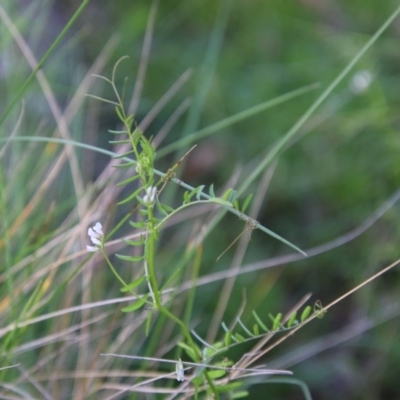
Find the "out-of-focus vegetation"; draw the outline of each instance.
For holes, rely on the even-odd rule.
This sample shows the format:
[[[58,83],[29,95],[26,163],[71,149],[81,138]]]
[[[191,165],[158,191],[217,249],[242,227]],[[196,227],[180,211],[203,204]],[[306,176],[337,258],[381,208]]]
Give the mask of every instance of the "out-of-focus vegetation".
[[[227,186],[240,187],[264,155],[293,125],[398,6],[397,2],[312,0],[256,1],[115,0],[107,2],[91,1],[43,69],[62,113],[67,112],[68,136],[60,136],[111,150],[109,130],[119,125],[113,107],[82,97],[87,93],[110,98],[111,90],[100,80],[93,80],[87,72],[109,76],[118,58],[128,55],[116,75],[120,87],[126,86],[127,103],[133,91],[138,94],[134,117],[148,138],[156,136],[178,109],[176,121],[160,144],[157,168],[166,172],[182,154],[182,148],[161,157],[163,147],[251,107],[316,82],[320,87],[193,142],[198,145],[181,166],[180,177],[193,186],[214,184],[217,193]],[[251,240],[238,270],[260,263],[267,267],[238,276],[221,320],[230,325],[242,307],[242,320],[252,326],[252,309],[268,320],[268,314],[286,313],[307,294],[312,292],[311,302],[329,303],[400,257],[400,214],[396,196],[400,180],[399,86],[400,82],[400,21],[398,17],[288,144],[264,177],[266,194],[255,219],[313,256],[313,248],[340,238],[343,244],[311,257],[274,263],[270,259],[292,253],[290,248],[257,230],[251,232]],[[91,262],[78,272],[75,281],[68,280],[83,259],[69,261],[68,256],[84,248],[87,227],[97,219],[112,226],[124,212],[116,208],[117,194],[111,194],[117,180],[106,176],[99,185],[91,186],[102,175],[110,157],[77,148],[75,158],[66,152],[71,168],[61,167],[58,177],[42,192],[37,190],[49,177],[63,151],[57,144],[12,142],[2,156],[1,179],[2,237],[1,326],[86,303],[120,297],[119,288],[103,261]],[[270,368],[287,369],[308,386],[313,399],[395,399],[400,396],[396,371],[400,370],[398,270],[394,269],[330,309],[323,319],[316,319],[261,359]],[[99,353],[112,352],[146,356],[155,339],[133,329],[136,318],[123,316],[117,303],[115,307],[79,313],[13,331],[12,336],[2,336],[2,350],[12,354],[0,367],[20,363],[19,369],[0,376],[4,393],[8,384],[38,398],[96,398],[95,388],[110,381],[109,390],[136,382],[134,375],[112,380],[112,370],[136,370],[129,360],[112,361],[99,357]],[[80,4],[76,1],[5,1],[2,6],[39,60]],[[1,136],[52,136],[59,137],[63,126],[46,99],[43,87],[34,81],[1,129]],[[0,24],[0,113],[14,98],[30,69],[3,15]],[[237,244],[215,261],[243,230],[243,221],[227,214],[203,243],[199,276],[234,268]],[[189,214],[160,239],[159,266],[167,275],[185,250],[187,239],[205,220],[204,214],[193,218]],[[191,325],[201,337],[210,337],[225,280],[218,280],[197,288]],[[267,379],[248,388],[251,398],[301,399],[301,389],[287,381],[273,383]],[[171,358],[176,331],[167,323],[157,356]],[[178,79],[182,86],[149,123],[148,114]],[[43,299],[44,307],[24,315],[29,300],[39,305]],[[63,246],[40,253],[55,236]],[[69,333],[68,329],[91,318],[97,321]],[[82,372],[102,369],[110,375],[91,377]],[[391,209],[378,217],[376,212],[389,200]],[[63,242],[59,235],[74,232],[74,240]],[[356,84],[362,76],[372,80],[363,88]],[[35,276],[38,291],[28,285],[30,275]],[[260,191],[260,178],[247,192]],[[45,301],[55,287],[54,301]],[[249,347],[232,355],[237,359]],[[60,267],[55,264],[59,257],[65,261]],[[85,76],[91,84],[80,86]],[[100,192],[103,206],[95,202]],[[37,275],[44,264],[50,268]],[[37,341],[45,336],[46,346]],[[180,303],[188,301],[184,292]],[[61,337],[48,338],[50,332]]]

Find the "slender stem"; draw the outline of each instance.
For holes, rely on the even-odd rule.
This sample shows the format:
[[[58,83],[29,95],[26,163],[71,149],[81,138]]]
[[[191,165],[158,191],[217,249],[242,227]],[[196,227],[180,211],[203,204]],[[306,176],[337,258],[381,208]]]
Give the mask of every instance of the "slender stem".
[[[189,331],[184,322],[179,319],[164,307],[161,302],[159,289],[154,268],[154,260],[155,242],[156,228],[154,225],[153,204],[149,204],[147,211],[148,211],[148,229],[149,231],[147,245],[147,263],[148,267],[149,277],[151,283],[154,296],[154,301],[157,308],[160,312],[173,321],[181,328],[183,334],[186,338],[191,347],[195,353],[199,361],[201,359],[201,355],[198,350],[191,336]]]
[[[108,265],[116,277],[124,287],[127,287],[128,285],[118,273],[115,269],[108,257],[105,251],[103,250],[101,250],[102,253]]]
[[[162,307],[160,298],[160,294],[158,285],[154,269],[154,260],[155,242],[155,238],[153,216],[153,212],[152,205],[149,205],[147,210],[148,212],[148,220],[149,218],[148,226],[148,232],[147,249],[146,254],[147,262],[149,277],[153,292],[155,305],[159,309]]]

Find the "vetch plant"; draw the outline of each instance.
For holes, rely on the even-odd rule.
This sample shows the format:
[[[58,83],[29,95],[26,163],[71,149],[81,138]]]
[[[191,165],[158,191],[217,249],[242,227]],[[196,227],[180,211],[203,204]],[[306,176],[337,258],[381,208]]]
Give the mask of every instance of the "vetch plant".
[[[181,319],[170,311],[168,303],[171,298],[166,294],[173,277],[169,277],[161,284],[157,268],[157,243],[160,231],[168,220],[184,209],[202,204],[208,204],[224,208],[245,222],[249,229],[260,229],[302,253],[297,247],[275,233],[267,229],[244,213],[252,200],[251,194],[241,203],[235,190],[229,189],[220,197],[216,196],[212,185],[206,194],[204,185],[194,188],[175,178],[175,172],[190,150],[164,174],[155,169],[155,149],[152,143],[135,124],[133,115],[128,115],[125,109],[123,98],[115,86],[115,76],[118,65],[122,58],[114,67],[111,79],[97,76],[110,84],[116,96],[116,100],[99,99],[115,106],[116,113],[124,128],[118,131],[109,131],[118,138],[110,143],[121,146],[122,154],[116,158],[121,161],[114,167],[131,171],[131,175],[117,185],[133,187],[132,192],[119,202],[119,205],[131,204],[132,214],[137,213],[137,219],[128,221],[131,227],[141,231],[140,240],[125,240],[126,244],[135,249],[135,256],[116,254],[119,259],[132,264],[136,268],[141,264],[144,272],[140,277],[129,283],[125,282],[104,250],[102,229],[99,223],[89,229],[88,233],[94,245],[87,247],[89,251],[101,251],[114,274],[123,286],[120,291],[132,293],[136,298],[132,305],[122,308],[123,313],[137,311],[146,306],[147,312],[145,333],[149,334],[153,318],[158,313],[178,326],[184,339],[178,345],[196,365],[204,364],[216,367],[214,359],[232,346],[245,340],[239,333],[232,334],[228,329],[224,340],[209,345],[187,326],[187,322]],[[226,371],[209,371],[209,368],[198,367],[191,382],[195,394],[205,391],[217,399],[222,392],[234,391],[238,384],[233,385],[225,379]],[[174,208],[164,203],[162,199],[163,190],[170,181],[186,188],[181,205]],[[176,367],[177,381],[184,381],[183,364],[179,357]],[[290,329],[294,323],[294,317],[292,324],[285,326],[276,321],[271,331]],[[195,340],[204,345],[203,350],[196,344]],[[140,291],[146,281],[147,291]],[[262,335],[256,330],[257,335],[251,335],[251,339]],[[278,370],[274,373],[287,373]],[[228,364],[233,362],[226,360]]]

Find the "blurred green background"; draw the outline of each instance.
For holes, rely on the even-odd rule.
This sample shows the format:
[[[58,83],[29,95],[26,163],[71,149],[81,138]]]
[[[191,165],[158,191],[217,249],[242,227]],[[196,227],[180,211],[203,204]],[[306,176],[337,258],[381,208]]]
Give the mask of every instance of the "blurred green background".
[[[147,137],[155,135],[182,102],[190,97],[199,114],[194,118],[190,108],[178,119],[162,146],[253,106],[312,83],[320,83],[320,88],[233,125],[205,139],[197,141],[198,147],[187,161],[183,179],[193,186],[213,183],[219,191],[239,166],[248,175],[257,161],[276,140],[282,137],[397,7],[397,1],[269,0],[160,0],[157,8],[148,66],[143,82],[143,90],[136,114],[139,123],[176,80],[189,68],[192,75],[189,80],[146,129]],[[335,239],[358,227],[399,189],[400,170],[399,95],[400,73],[400,21],[399,17],[305,125],[279,159],[258,218],[261,223],[305,250]],[[322,320],[316,320],[269,354],[263,361],[271,368],[287,368],[308,385],[314,399],[399,399],[398,374],[400,370],[399,317],[399,271],[393,270],[331,309]],[[308,292],[326,305],[399,257],[400,219],[399,206],[395,206],[365,232],[342,246],[314,257],[239,276],[224,320],[231,321],[241,303],[243,290],[247,290],[247,312],[249,324],[252,309],[265,316],[287,311]],[[123,55],[130,56],[119,68],[120,85],[127,76],[127,91],[132,91],[137,77],[146,27],[152,5],[151,1],[116,0],[112,1],[91,1],[57,55],[64,61],[50,63],[46,70],[62,101],[71,98],[75,83],[92,64],[110,38],[117,40],[112,56],[107,62],[104,75],[109,76],[116,61]],[[41,14],[44,23],[31,43],[37,55],[41,55],[81,2],[75,0],[48,2],[36,0],[16,2],[14,11]],[[234,253],[232,248],[216,263],[218,256],[242,230],[242,224],[232,216],[226,216],[220,225],[204,243],[202,274],[228,269]],[[254,231],[243,265],[291,253],[292,250],[260,232]],[[194,315],[199,321],[198,333],[205,334],[223,283],[217,282],[199,288]],[[266,381],[251,388],[252,399],[303,399],[298,387],[287,384],[273,384]],[[109,138],[107,130],[115,127],[116,119],[113,108],[102,105],[97,111],[96,144],[107,148]],[[354,87],[354,75],[360,71],[368,71],[372,79],[368,88],[360,93]],[[165,172],[178,157],[178,153],[159,159],[158,168]],[[90,168],[86,180],[94,179],[101,170],[104,160],[98,156],[95,169]],[[220,37],[215,40],[214,27],[219,18]],[[84,129],[82,121],[74,121],[75,132]],[[107,96],[107,89],[99,82],[98,93]],[[191,233],[188,223],[182,231]]]

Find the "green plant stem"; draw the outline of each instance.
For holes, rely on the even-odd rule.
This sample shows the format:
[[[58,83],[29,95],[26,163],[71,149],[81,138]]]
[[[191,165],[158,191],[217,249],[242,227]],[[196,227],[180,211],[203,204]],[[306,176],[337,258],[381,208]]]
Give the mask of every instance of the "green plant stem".
[[[154,301],[155,305],[159,312],[160,312],[173,321],[181,328],[183,334],[192,348],[198,358],[197,362],[201,360],[201,356],[184,322],[171,313],[163,306],[161,302],[159,289],[154,268],[155,235],[156,228],[153,221],[153,206],[152,204],[148,206],[149,234],[148,236],[146,256],[147,260],[150,283],[151,284],[154,297]]]
[[[102,253],[108,265],[116,277],[124,287],[127,287],[128,285],[118,273],[112,264],[107,255],[105,251],[103,250],[101,250]]]
[[[148,221],[149,219],[148,228],[148,235],[147,244],[146,257],[148,268],[149,278],[152,289],[155,304],[158,310],[162,307],[161,304],[159,289],[154,269],[154,257],[155,245],[153,215],[153,206],[149,205],[147,209],[148,213]]]
[[[148,211],[149,231],[146,254],[150,283],[152,286],[152,291],[154,296],[153,300],[158,311],[168,318],[176,323],[180,328],[184,336],[187,340],[197,358],[196,362],[201,360],[201,355],[191,336],[186,324],[164,307],[161,302],[159,290],[154,268],[154,259],[156,227],[154,225],[153,205],[151,203],[146,210]],[[205,376],[217,399],[219,398],[214,386],[213,385],[205,370]]]

